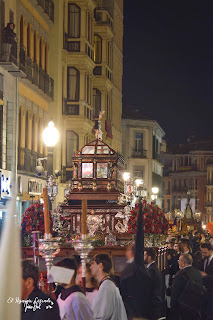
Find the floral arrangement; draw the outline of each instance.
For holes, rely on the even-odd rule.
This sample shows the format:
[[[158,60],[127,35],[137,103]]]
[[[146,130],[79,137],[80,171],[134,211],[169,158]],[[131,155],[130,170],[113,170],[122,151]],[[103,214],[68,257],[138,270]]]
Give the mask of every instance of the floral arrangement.
[[[147,203],[144,199],[142,205],[143,211],[144,229],[144,233],[147,234],[164,235],[168,233],[169,224],[163,213],[161,209],[152,203],[150,204]],[[131,211],[131,215],[128,222],[128,233],[133,234],[135,234],[137,229],[137,222],[139,209],[139,205],[137,203],[135,207],[136,208]]]
[[[22,234],[24,237],[27,236],[33,232],[31,231],[40,231],[43,236],[44,232],[44,215],[43,206],[39,201],[34,203],[31,206],[26,209],[22,219],[21,228],[22,226]],[[52,219],[50,214],[50,226],[52,229]]]

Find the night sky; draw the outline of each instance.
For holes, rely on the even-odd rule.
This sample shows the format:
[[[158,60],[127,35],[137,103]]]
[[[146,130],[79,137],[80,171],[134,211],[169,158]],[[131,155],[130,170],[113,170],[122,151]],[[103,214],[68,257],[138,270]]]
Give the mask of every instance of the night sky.
[[[162,0],[124,0],[124,53],[123,96],[123,106],[137,106],[159,123],[166,133],[166,141],[178,143],[184,142],[191,133],[197,136],[213,136],[213,1],[203,0],[170,0],[166,1]]]

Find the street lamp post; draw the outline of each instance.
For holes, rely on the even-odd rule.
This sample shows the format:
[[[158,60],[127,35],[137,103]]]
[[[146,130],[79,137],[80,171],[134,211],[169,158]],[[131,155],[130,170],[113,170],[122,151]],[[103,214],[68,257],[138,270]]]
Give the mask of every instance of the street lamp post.
[[[43,140],[47,148],[48,157],[47,158],[47,182],[48,194],[50,201],[50,209],[52,209],[52,204],[58,191],[57,183],[53,175],[53,150],[59,139],[59,134],[58,130],[55,127],[53,121],[48,122],[48,127],[44,129],[43,134]]]
[[[54,126],[53,121],[50,121],[47,128],[44,129],[43,134],[43,140],[47,148],[48,155],[47,160],[47,187],[43,189],[44,210],[45,232],[44,239],[40,239],[39,242],[40,243],[39,248],[41,254],[44,258],[46,263],[47,271],[48,292],[50,293],[51,289],[50,288],[49,274],[52,264],[54,256],[59,252],[58,244],[60,240],[58,239],[51,238],[50,228],[49,209],[49,205],[52,210],[52,203],[57,193],[57,183],[53,175],[53,149],[58,141],[59,139],[59,135],[58,131]],[[47,193],[50,201],[48,205]]]

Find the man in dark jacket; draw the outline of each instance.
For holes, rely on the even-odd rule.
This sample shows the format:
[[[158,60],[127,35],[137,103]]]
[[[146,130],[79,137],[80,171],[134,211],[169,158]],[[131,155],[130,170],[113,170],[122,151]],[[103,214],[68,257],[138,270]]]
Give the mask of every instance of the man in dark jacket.
[[[154,318],[158,319],[162,317],[165,312],[165,292],[163,284],[162,277],[161,273],[155,261],[156,259],[156,252],[154,248],[145,248],[144,251],[144,261],[146,265],[146,269],[149,276],[152,279],[153,283],[153,291],[152,302],[153,318]]]
[[[182,254],[190,254],[192,257],[192,266],[197,269],[199,269],[199,265],[198,261],[192,252],[191,253],[190,243],[189,239],[183,238],[181,238],[179,243],[179,247]]]
[[[49,296],[41,291],[37,286],[39,277],[39,272],[37,266],[28,260],[23,260],[22,265],[22,315],[21,320],[60,320],[59,309],[57,302]]]
[[[153,292],[153,283],[151,279],[148,275],[145,269],[143,252],[144,248],[144,236],[143,225],[142,208],[142,204],[140,204],[138,218],[138,224],[136,237],[135,246],[134,260],[131,265],[131,270],[129,270],[129,274],[125,274],[125,276],[121,280],[121,294],[123,299],[127,314],[129,320],[130,320],[136,317],[142,317],[152,319],[152,304],[151,304]]]
[[[200,268],[203,279],[203,283],[207,289],[207,293],[208,292],[206,305],[204,309],[206,314],[204,317],[206,318],[204,319],[213,319],[213,252],[212,247],[210,243],[203,243],[201,246],[201,251],[204,259],[201,261],[201,265]]]
[[[192,256],[189,254],[181,254],[179,258],[179,266],[180,270],[179,270],[174,278],[171,294],[171,319],[174,320],[178,319],[185,320],[195,320],[199,319],[197,312],[192,311],[185,307],[180,303],[180,299],[186,285],[190,278],[190,280],[192,280],[200,285],[202,285],[202,277],[199,271],[192,266]]]

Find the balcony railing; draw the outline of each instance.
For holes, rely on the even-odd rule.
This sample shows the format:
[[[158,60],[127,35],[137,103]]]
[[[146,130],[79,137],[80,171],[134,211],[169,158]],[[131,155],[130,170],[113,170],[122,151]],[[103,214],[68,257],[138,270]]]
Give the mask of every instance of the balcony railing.
[[[33,62],[33,76],[32,83],[36,85],[37,87],[39,82],[38,79],[39,71],[38,66],[36,62]]]
[[[63,114],[66,115],[79,115],[79,105],[75,104],[69,104],[67,103],[67,99],[64,98],[63,101]]]
[[[10,62],[15,64],[16,66],[17,64],[17,42],[15,38],[9,37],[5,37],[4,40],[4,44],[3,42],[2,47],[0,59],[1,62]]]
[[[20,51],[19,55],[20,55],[19,65],[19,69],[25,73],[26,71],[26,51],[25,47],[21,44],[20,45]]]
[[[73,41],[69,40],[68,35],[67,33],[64,33],[64,49],[68,51],[69,52],[80,52],[80,41]]]
[[[54,81],[50,76],[49,80],[50,78],[49,84],[50,86],[49,91],[49,95],[52,99],[53,101],[54,99]]]
[[[109,12],[106,8],[98,7],[95,10],[95,17],[96,23],[111,26],[109,27],[113,28],[113,20]]]
[[[45,75],[45,71],[41,68],[39,68],[39,87],[44,93],[44,89]]]
[[[154,159],[163,164],[163,160],[158,153],[155,152],[153,156],[153,160]]]
[[[49,94],[49,76],[46,72],[44,75],[44,94],[45,92],[48,96]]]
[[[26,71],[27,79],[29,79],[32,83],[33,81],[33,64],[32,59],[28,56],[26,56]]]
[[[134,158],[147,158],[147,150],[137,150],[133,149],[132,156]]]

